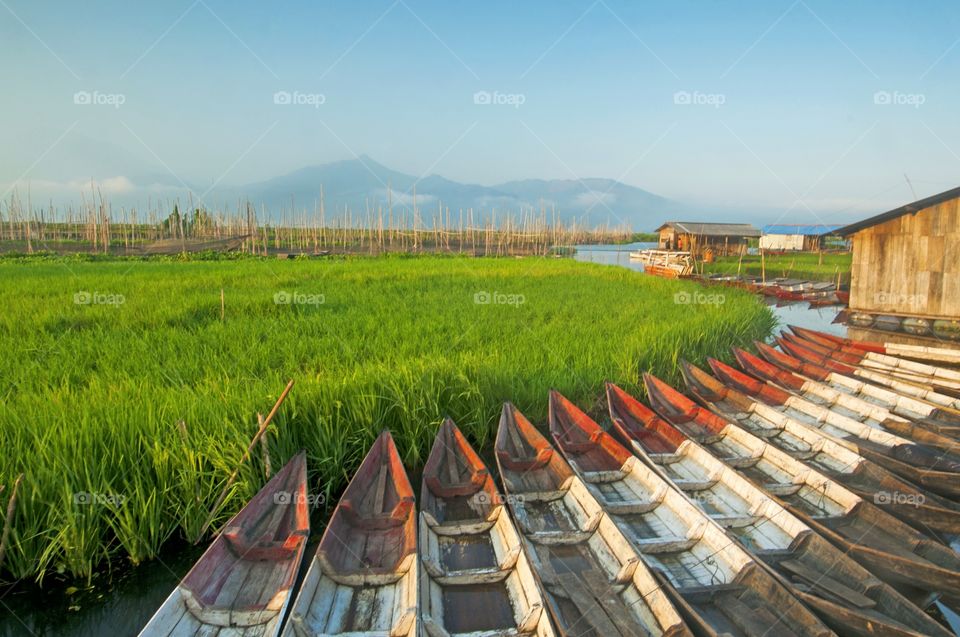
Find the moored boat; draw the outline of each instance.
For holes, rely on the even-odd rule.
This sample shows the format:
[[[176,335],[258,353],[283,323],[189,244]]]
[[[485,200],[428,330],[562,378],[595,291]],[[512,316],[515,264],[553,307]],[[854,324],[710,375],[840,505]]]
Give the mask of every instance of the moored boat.
[[[939,393],[934,385],[916,380],[897,379],[897,377],[867,368],[862,368],[835,361],[828,356],[824,356],[800,343],[779,336],[775,341],[781,350],[801,363],[820,367],[826,370],[861,379],[890,389],[898,393],[916,398],[940,406],[956,410],[960,408],[960,398],[954,395]]]
[[[954,378],[954,371],[928,364],[891,356],[854,350],[842,351],[828,342],[816,342],[795,334],[783,332],[782,338],[789,342],[798,344],[815,352],[819,355],[848,365],[871,370],[913,382],[922,382],[932,384],[938,392],[960,396],[960,378]]]
[[[682,362],[681,367],[689,392],[704,406],[815,469],[836,480],[857,494],[922,531],[929,533],[954,535],[960,533],[960,505],[917,487],[864,457],[827,432],[799,421],[722,383],[703,370],[687,362]]]
[[[795,375],[807,378],[869,403],[879,406],[900,417],[919,423],[925,428],[940,434],[954,438],[960,435],[960,411],[944,405],[931,402],[878,384],[830,370],[815,364],[796,358],[785,351],[780,351],[762,342],[755,342],[758,352],[767,362]]]
[[[691,635],[658,579],[647,569],[623,534],[604,512],[580,479],[575,476],[566,461],[512,404],[506,403],[503,408],[495,444],[497,461],[509,505],[531,562],[540,579],[550,611],[560,634],[566,636],[624,637],[664,635],[670,637]]]
[[[948,348],[905,344],[890,342],[880,342],[864,341],[840,337],[819,331],[790,325],[791,330],[800,337],[810,340],[829,342],[837,346],[852,348],[867,352],[919,359],[925,361],[934,361],[954,365],[960,365],[960,350],[953,348]]]
[[[734,354],[744,371],[753,376],[776,384],[810,401],[868,425],[882,429],[938,449],[951,454],[960,453],[960,441],[936,432],[923,425],[923,421],[906,418],[893,413],[888,408],[868,402],[855,396],[842,392],[827,385],[798,375],[780,368],[739,348],[733,348]]]
[[[486,466],[450,418],[441,425],[424,468],[419,531],[421,576],[420,617],[424,633],[431,637],[454,637],[461,636],[508,637],[512,636],[551,637],[555,634],[543,602],[542,592],[521,545],[520,539]]]
[[[240,637],[265,637],[277,635],[284,620],[309,533],[309,512],[307,506],[306,454],[301,452],[288,462],[230,521],[141,632],[141,637],[230,634]]]
[[[682,600],[681,609],[686,611],[688,622],[711,635],[749,636],[763,634],[790,635],[831,635],[830,631],[738,544],[730,542],[724,530],[663,479],[604,431],[582,411],[556,392],[550,392],[550,429],[554,440],[590,491],[639,553],[649,567],[664,574],[670,583],[670,590]]]
[[[868,637],[874,635],[948,635],[944,628],[892,588],[836,548],[752,483],[724,464],[640,402],[615,385],[607,384],[608,406],[614,429],[649,466],[668,476],[703,511],[728,530],[729,534],[764,563],[794,595],[809,605],[838,634]]]
[[[871,351],[840,343],[830,339],[829,335],[800,328],[790,327],[794,337],[813,343],[844,362],[860,365],[895,369],[899,373],[912,374],[930,377],[946,383],[960,383],[960,370],[946,367],[939,364],[933,364],[922,359],[918,360],[899,355]]]
[[[957,597],[960,593],[960,555],[864,500],[829,477],[809,467],[718,415],[698,405],[665,383],[648,374],[644,377],[652,408],[664,419],[685,434],[699,442],[716,457],[772,496],[794,515],[874,573],[894,585]]]
[[[818,428],[844,442],[863,456],[898,474],[917,485],[948,497],[960,497],[960,463],[952,461],[937,449],[924,446],[892,433],[865,424],[792,394],[769,382],[757,379],[715,359],[709,358],[708,362],[714,373],[721,382],[809,426]]]
[[[417,530],[413,491],[391,435],[385,430],[376,440],[344,492],[328,524],[302,584],[284,632],[285,637],[345,636],[354,637],[414,637],[418,635]]]
[[[641,250],[630,253],[630,258],[638,260],[643,264],[645,273],[668,278],[677,278],[689,276],[694,270],[692,257],[689,252],[681,251],[653,250]]]

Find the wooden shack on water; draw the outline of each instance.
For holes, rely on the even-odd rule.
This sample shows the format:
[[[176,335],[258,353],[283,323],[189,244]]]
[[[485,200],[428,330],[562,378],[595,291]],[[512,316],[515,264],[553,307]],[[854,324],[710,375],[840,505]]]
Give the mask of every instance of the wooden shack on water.
[[[960,338],[960,188],[956,188],[911,203],[842,228],[836,233],[852,239],[852,259],[849,320],[853,324],[953,339]]]
[[[655,230],[659,233],[659,250],[687,251],[696,256],[702,256],[706,249],[711,249],[715,255],[720,256],[745,253],[749,239],[761,237],[761,231],[750,224],[736,224],[668,221]]]

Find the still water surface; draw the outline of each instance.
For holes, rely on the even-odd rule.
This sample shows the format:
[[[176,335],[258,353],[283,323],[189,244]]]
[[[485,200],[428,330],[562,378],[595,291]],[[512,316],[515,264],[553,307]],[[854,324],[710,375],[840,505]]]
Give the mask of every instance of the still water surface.
[[[792,324],[846,337],[846,325],[832,323],[842,309],[838,306],[810,309],[807,303],[790,303],[778,307],[774,299],[764,298],[779,321],[782,328]],[[616,265],[643,272],[643,267],[640,262],[629,258],[629,251],[656,248],[657,243],[632,243],[621,245],[607,245],[577,246],[575,260],[608,265]]]

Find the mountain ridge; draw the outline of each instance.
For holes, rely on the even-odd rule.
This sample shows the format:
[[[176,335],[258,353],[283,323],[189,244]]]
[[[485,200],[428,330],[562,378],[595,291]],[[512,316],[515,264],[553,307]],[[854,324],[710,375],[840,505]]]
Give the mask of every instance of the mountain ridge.
[[[364,154],[355,158],[308,166],[265,180],[231,188],[227,194],[243,197],[272,209],[290,208],[292,198],[294,208],[313,207],[320,199],[321,185],[325,207],[360,211],[390,205],[399,210],[412,208],[414,193],[421,212],[439,204],[453,212],[470,209],[486,213],[505,210],[516,212],[546,209],[565,222],[575,221],[589,225],[629,226],[633,229],[643,229],[651,220],[683,209],[678,203],[643,189],[609,178],[560,179],[529,179],[513,180],[489,186],[456,181],[438,174],[432,174],[419,178],[390,168]]]

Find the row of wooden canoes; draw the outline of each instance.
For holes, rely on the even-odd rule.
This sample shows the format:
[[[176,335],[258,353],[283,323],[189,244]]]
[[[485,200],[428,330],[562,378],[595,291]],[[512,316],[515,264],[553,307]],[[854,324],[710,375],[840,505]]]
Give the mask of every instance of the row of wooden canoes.
[[[849,303],[849,291],[838,289],[835,283],[782,277],[767,279],[751,275],[721,274],[711,274],[696,277],[700,282],[741,288],[771,297],[783,302],[807,302],[814,307],[820,307],[832,305],[845,305]]]
[[[226,527],[145,628],[142,635],[310,635],[472,637],[666,635],[898,635],[950,635],[947,629],[920,609],[938,596],[948,604],[960,602],[960,558],[948,545],[960,535],[959,392],[960,373],[894,356],[887,351],[795,329],[777,350],[763,344],[759,357],[737,349],[738,369],[710,359],[711,372],[682,363],[689,396],[650,375],[644,376],[650,407],[610,383],[606,390],[611,429],[607,431],[556,391],[549,396],[549,440],[509,403],[504,405],[494,446],[502,494],[486,466],[451,420],[442,423],[424,470],[419,507],[389,432],[380,435],[342,496],[299,586],[295,586],[310,533],[305,455],[295,456]]]

